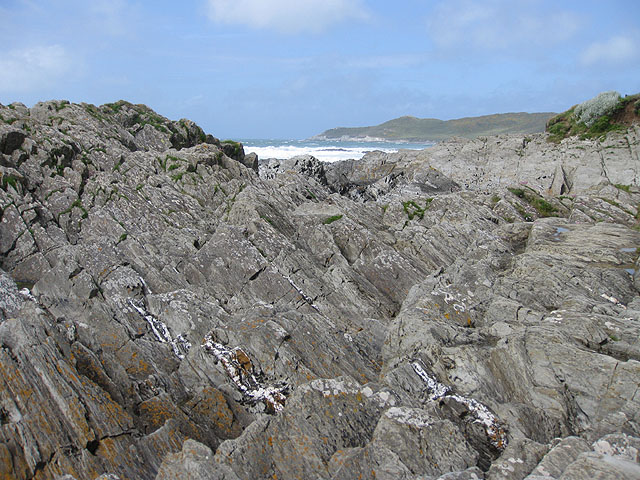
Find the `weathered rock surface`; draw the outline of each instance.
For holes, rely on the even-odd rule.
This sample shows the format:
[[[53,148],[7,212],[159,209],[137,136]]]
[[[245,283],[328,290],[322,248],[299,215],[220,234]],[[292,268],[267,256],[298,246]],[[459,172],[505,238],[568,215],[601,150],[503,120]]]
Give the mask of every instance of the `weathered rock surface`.
[[[171,122],[143,106],[119,102],[101,107],[47,101],[29,109],[17,103],[0,109],[0,478],[256,479],[261,478],[491,479],[638,478],[640,441],[640,325],[638,127],[599,141],[564,140],[559,146],[547,143],[543,135],[450,141],[423,152],[371,153],[362,160],[323,165],[311,156],[259,163],[234,142],[220,142],[189,121]]]

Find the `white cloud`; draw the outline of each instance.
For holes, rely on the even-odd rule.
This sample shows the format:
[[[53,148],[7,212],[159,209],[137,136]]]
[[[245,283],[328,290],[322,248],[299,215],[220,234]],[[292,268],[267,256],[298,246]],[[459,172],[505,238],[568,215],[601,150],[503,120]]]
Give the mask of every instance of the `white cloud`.
[[[567,40],[577,32],[580,25],[580,18],[574,13],[554,9],[554,7],[546,8],[539,2],[524,0],[517,1],[509,0],[489,0],[481,3],[470,0],[446,0],[436,5],[428,21],[428,30],[434,42],[438,47],[446,49],[464,49],[468,51],[488,50],[492,51],[526,49],[533,47],[553,45]]]
[[[69,72],[73,63],[71,57],[67,51],[59,45],[43,45],[28,48],[12,50],[6,53],[0,53],[0,91],[10,92],[27,91],[49,86]]]
[[[250,27],[274,30],[284,33],[302,33],[308,31],[316,33],[321,31],[334,24],[347,20],[362,20],[368,18],[368,13],[361,0],[208,0],[210,17],[217,22],[222,23],[246,25]]]
[[[627,36],[615,36],[606,41],[593,43],[585,49],[580,58],[583,65],[590,66],[598,64],[618,64],[632,60],[637,57],[640,49],[639,42],[632,38]]]

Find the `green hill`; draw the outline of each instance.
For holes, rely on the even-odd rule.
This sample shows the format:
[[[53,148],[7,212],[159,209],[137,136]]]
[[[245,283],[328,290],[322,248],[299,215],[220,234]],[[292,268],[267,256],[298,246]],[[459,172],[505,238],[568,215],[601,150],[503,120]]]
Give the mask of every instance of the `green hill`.
[[[440,141],[455,136],[474,138],[481,136],[512,133],[535,133],[544,131],[547,121],[556,114],[546,112],[544,113],[507,113],[457,119],[444,121],[437,119],[422,119],[410,116],[406,116],[391,120],[376,126],[348,128],[336,128],[328,130],[313,138],[319,139],[361,138],[370,137],[394,141]]]

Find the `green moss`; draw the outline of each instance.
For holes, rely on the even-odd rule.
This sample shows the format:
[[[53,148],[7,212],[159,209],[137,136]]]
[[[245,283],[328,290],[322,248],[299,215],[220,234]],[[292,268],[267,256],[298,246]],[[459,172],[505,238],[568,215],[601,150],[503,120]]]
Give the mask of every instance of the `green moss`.
[[[557,208],[548,201],[539,195],[534,190],[527,188],[528,189],[518,188],[507,188],[507,190],[533,207],[538,212],[539,216],[544,217],[557,216]],[[525,220],[530,221],[531,217],[522,206],[516,203],[514,206]]]
[[[15,282],[18,289],[21,290],[25,288],[32,290],[35,284],[33,282],[17,281]]]
[[[121,111],[122,107],[126,105],[130,105],[129,103],[123,100],[120,100],[114,103],[108,103],[103,106],[107,108],[112,111],[111,112],[115,113],[119,113]]]
[[[79,208],[82,212],[82,218],[85,219],[88,217],[88,212],[84,206],[82,204],[81,200],[78,198],[66,209],[59,214],[58,216],[58,220],[63,215],[69,213],[71,213],[74,208]]]
[[[179,162],[188,163],[187,160],[183,159],[179,157],[167,154],[165,158],[174,162]]]
[[[541,216],[545,217],[554,216],[557,211],[556,207],[555,207],[548,201],[541,197],[532,197],[530,201],[532,205],[538,212]]]
[[[90,104],[86,105],[85,106],[85,111],[95,119],[99,121],[103,122],[105,121],[105,117],[101,114],[100,110],[94,105]]]
[[[125,232],[126,233],[121,234],[117,243],[116,244],[116,245],[126,240],[128,236],[129,235]]]
[[[186,172],[180,172],[169,177],[175,182],[182,180],[183,177]]]
[[[427,198],[425,201],[425,206],[421,207],[417,202],[412,200],[404,202],[402,202],[403,208],[409,219],[409,220],[413,220],[416,216],[423,220],[425,213],[428,209],[430,205],[434,198]]]
[[[112,170],[112,172],[119,171],[121,166],[124,162],[124,157],[121,157],[119,161],[115,164]]]
[[[160,116],[154,112],[150,110],[146,110],[142,109],[142,111],[138,111],[134,116],[132,120],[132,124],[137,124],[141,127],[144,127],[146,125],[150,125],[157,130],[163,133],[169,134],[170,132],[165,125],[165,120]],[[142,108],[141,105],[137,107]]]
[[[525,199],[525,193],[524,189],[518,188],[507,188],[507,190],[519,198]]]
[[[327,218],[323,221],[324,226],[325,225],[328,225],[337,221],[344,217],[342,216],[344,215],[340,214],[338,215],[334,215]]]
[[[262,215],[259,217],[271,225],[274,226],[274,222],[269,218],[265,216]]]
[[[57,103],[55,107],[57,113],[58,112],[70,105],[70,102],[66,100],[63,100],[58,103]]]
[[[517,203],[514,203],[513,205],[520,215],[522,219],[529,222],[533,220],[533,219],[524,208],[521,204]]]
[[[619,209],[632,216],[634,216],[633,212],[632,212],[621,205],[617,202],[615,200],[603,197],[599,197],[601,200]]]
[[[631,186],[630,185],[618,184],[614,184],[614,186],[620,190],[630,193]]]
[[[234,155],[237,156],[241,153],[242,149],[242,145],[238,142],[231,140],[224,140],[224,141],[220,143],[224,144],[228,144],[233,146],[234,148]]]
[[[10,186],[15,190],[17,190],[18,180],[16,177],[9,175],[6,175],[2,176],[2,189],[6,191],[8,190],[8,186]]]

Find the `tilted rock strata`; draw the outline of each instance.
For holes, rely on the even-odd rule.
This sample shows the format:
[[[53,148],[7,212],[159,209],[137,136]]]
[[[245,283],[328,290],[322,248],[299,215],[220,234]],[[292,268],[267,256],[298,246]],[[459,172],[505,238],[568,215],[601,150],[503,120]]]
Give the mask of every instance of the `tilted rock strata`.
[[[143,107],[121,102],[100,107],[48,101],[28,109],[18,104],[0,108],[0,160],[2,217],[0,223],[0,475],[21,478],[216,478],[223,479],[288,478],[491,479],[586,478],[587,473],[637,479],[639,445],[640,307],[637,155],[638,128],[600,142],[565,141],[558,148],[539,138],[508,137],[444,143],[424,152],[371,153],[362,160],[325,165],[310,157],[262,163],[256,175],[256,161],[233,142],[219,142],[188,121],[172,122]]]

